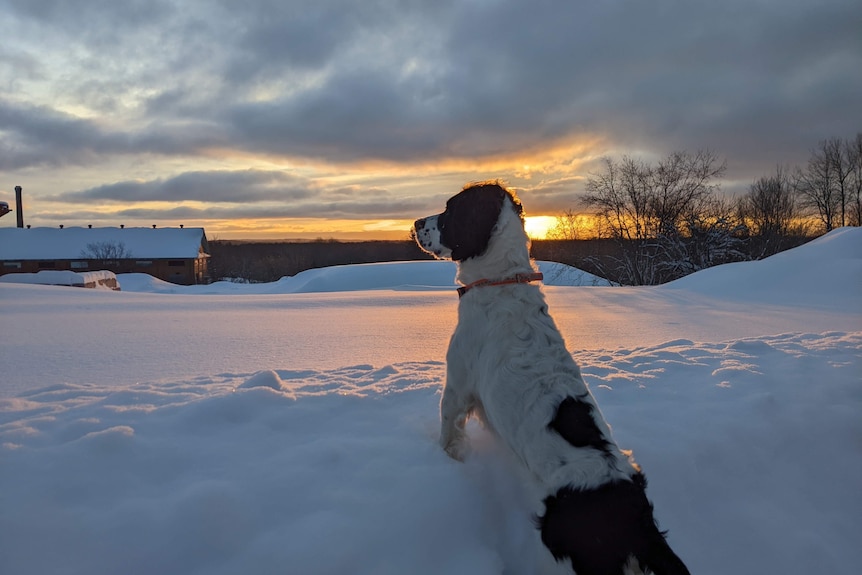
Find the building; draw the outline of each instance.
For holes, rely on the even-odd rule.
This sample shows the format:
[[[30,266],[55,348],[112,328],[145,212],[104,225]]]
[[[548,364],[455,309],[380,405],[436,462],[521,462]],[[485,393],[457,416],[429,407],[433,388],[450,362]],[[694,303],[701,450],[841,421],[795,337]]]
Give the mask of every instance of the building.
[[[209,249],[204,228],[100,228],[64,227],[58,228],[0,228],[0,275],[17,272],[34,273],[43,270],[70,270],[76,272],[107,270],[116,273],[144,273],[172,283],[187,285],[209,282],[208,270]]]

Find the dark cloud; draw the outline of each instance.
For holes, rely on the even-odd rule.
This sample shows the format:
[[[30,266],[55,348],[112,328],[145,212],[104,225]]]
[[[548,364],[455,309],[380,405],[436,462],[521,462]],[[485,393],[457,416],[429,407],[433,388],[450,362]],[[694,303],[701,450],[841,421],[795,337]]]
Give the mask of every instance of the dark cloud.
[[[179,155],[201,153],[210,148],[225,145],[218,128],[191,120],[166,122],[157,127],[150,126],[139,130],[123,130],[96,119],[82,118],[47,107],[22,104],[12,104],[0,98],[0,159],[0,169],[14,169],[33,166],[87,165],[111,156],[136,154]]]
[[[180,204],[187,202],[202,203],[206,205],[178,205],[172,208],[138,207],[110,211],[110,218],[118,217],[159,219],[196,218],[292,218],[303,217],[353,219],[372,219],[403,218],[405,214],[415,214],[427,206],[427,199],[407,196],[402,197],[374,184],[364,186],[322,185],[303,177],[291,175],[280,171],[246,170],[242,171],[216,171],[183,173],[172,178],[147,181],[125,181],[73,192],[44,196],[45,201],[70,203],[76,206],[76,219],[106,217],[95,211],[87,212],[87,206],[110,204],[136,204],[152,202],[170,202]],[[68,215],[40,214],[48,219],[68,220]]]
[[[94,141],[99,139],[98,131],[91,122],[60,113],[48,107],[14,106],[0,100],[0,143],[3,153],[0,157],[0,168],[9,169],[36,164],[62,164],[71,161],[85,162],[88,148],[78,146],[84,140]],[[105,145],[103,149],[112,150],[115,146]]]
[[[151,208],[129,208],[111,212],[82,209],[71,215],[67,212],[42,212],[39,217],[46,220],[68,223],[72,219],[79,222],[92,221],[116,221],[124,219],[143,221],[168,221],[216,219],[266,219],[270,220],[304,218],[318,218],[351,220],[380,219],[403,219],[403,214],[420,214],[425,206],[424,201],[396,200],[373,198],[340,202],[330,202],[319,199],[315,201],[265,206],[255,205],[209,206],[205,207],[187,206],[179,206],[165,209]]]
[[[4,0],[4,9],[17,14],[21,17],[49,25],[58,30],[70,31],[77,29],[85,32],[105,26],[115,29],[121,24],[127,27],[139,27],[143,25],[157,23],[173,13],[172,3],[160,0],[125,0],[121,3],[110,0],[79,0],[73,4],[62,0]]]
[[[442,43],[433,51],[420,42],[403,53],[381,54],[374,61],[332,56],[326,73],[311,85],[264,102],[237,101],[224,110],[232,139],[252,149],[346,161],[373,157],[405,162],[446,157],[472,157],[514,152],[534,144],[579,132],[602,133],[624,145],[666,153],[676,149],[718,148],[734,160],[763,159],[767,150],[797,161],[817,139],[855,128],[860,119],[856,99],[862,91],[862,77],[849,71],[862,65],[862,8],[853,3],[684,3],[604,3],[592,6],[539,2],[464,3],[447,17],[431,21],[442,27],[426,32]]]
[[[361,4],[342,4],[322,0],[302,5],[290,2],[262,2],[253,10],[235,12],[231,11],[238,24],[231,51],[227,56],[225,70],[230,81],[253,82],[294,69],[312,70],[325,66],[346,45],[353,41],[358,31],[357,21],[362,15]]]
[[[230,203],[256,203],[264,201],[284,201],[302,199],[312,196],[314,184],[306,179],[277,171],[246,170],[234,171],[188,172],[168,179],[148,181],[123,181],[86,190],[47,196],[45,200],[76,203],[98,201],[126,203],[131,202],[179,202],[188,201]]]
[[[559,206],[564,206],[567,210],[580,208],[578,194],[583,191],[584,185],[583,177],[564,177],[541,182],[537,185],[525,189],[517,190],[520,198],[525,205],[528,215],[535,213],[558,213],[563,210]]]

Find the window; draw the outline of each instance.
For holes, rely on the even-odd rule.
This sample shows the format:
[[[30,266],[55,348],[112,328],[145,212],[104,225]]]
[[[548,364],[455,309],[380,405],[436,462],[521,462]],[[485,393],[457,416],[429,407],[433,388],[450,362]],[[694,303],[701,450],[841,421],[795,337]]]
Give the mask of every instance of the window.
[[[85,269],[89,268],[89,263],[86,261],[71,261],[70,264],[70,268],[74,270],[75,269]]]
[[[168,266],[171,267],[185,267],[185,261],[183,260],[169,260],[168,262]]]
[[[21,269],[22,265],[21,262],[11,261],[6,261],[2,263],[5,268],[20,269]]]
[[[150,260],[135,260],[135,265],[139,267],[148,267],[152,265],[154,261]]]
[[[38,264],[38,268],[41,269],[53,269],[57,266],[55,261],[39,261]]]

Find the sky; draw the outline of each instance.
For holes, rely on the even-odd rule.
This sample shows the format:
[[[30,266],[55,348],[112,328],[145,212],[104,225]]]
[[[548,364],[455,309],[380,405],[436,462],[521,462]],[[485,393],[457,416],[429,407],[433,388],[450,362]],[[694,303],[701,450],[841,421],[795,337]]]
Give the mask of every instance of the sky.
[[[402,0],[296,2],[288,0],[210,1],[0,0],[0,199],[14,207],[14,185],[24,188],[24,222],[36,226],[79,225],[204,226],[210,238],[405,238],[414,218],[441,211],[444,202],[467,182],[498,178],[519,192],[529,216],[554,216],[576,208],[587,177],[598,170],[602,158],[627,155],[652,161],[675,151],[709,149],[728,162],[722,192],[736,195],[780,164],[801,166],[822,138],[852,138],[862,127],[862,6],[856,0],[687,1],[566,3],[543,0],[477,0],[429,2]],[[15,213],[0,219],[1,226],[15,226]]]
[[[0,314],[0,349],[16,360],[5,362],[0,394],[0,572],[21,575],[184,574],[404,574],[537,575],[532,558],[540,545],[531,514],[543,512],[523,473],[497,440],[472,420],[467,427],[471,450],[464,464],[449,459],[438,445],[440,392],[445,378],[445,351],[458,315],[452,262],[425,261],[322,268],[269,284],[214,283],[207,286],[175,286],[143,274],[119,274],[123,292],[0,282],[0,301],[15,301]],[[656,517],[675,551],[696,575],[856,573],[862,557],[859,535],[862,525],[862,393],[862,228],[841,228],[799,247],[762,260],[717,266],[658,287],[598,287],[577,280],[543,287],[548,306],[621,448],[631,449],[647,477]]]

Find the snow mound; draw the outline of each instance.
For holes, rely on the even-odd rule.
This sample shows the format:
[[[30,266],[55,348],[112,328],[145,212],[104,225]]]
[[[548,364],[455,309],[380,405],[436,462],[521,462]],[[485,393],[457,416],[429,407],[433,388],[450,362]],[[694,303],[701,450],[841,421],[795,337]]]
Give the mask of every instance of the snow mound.
[[[69,270],[41,270],[34,273],[10,273],[0,276],[0,283],[14,283],[42,285],[85,287],[99,289],[119,290],[120,286],[114,273],[106,270],[83,271],[77,272]]]
[[[277,391],[289,391],[289,389],[284,383],[276,371],[272,370],[263,370],[255,374],[239,385],[237,389],[248,389],[265,387]]]
[[[291,277],[283,278],[276,283],[286,293],[309,293],[387,289],[454,289],[455,263],[448,261],[413,261],[411,262],[391,262],[333,266],[306,270]]]
[[[828,304],[833,297],[844,298],[848,292],[862,294],[862,228],[843,227],[796,248],[782,252],[762,260],[726,264],[703,270],[664,285],[660,289],[680,289],[720,298],[733,297],[742,292],[750,298],[785,305],[803,304],[817,307],[819,301]],[[855,311],[862,311],[862,298],[857,298],[858,306]]]
[[[122,274],[119,277],[126,292],[193,294],[279,294],[341,292],[372,290],[429,291],[455,290],[456,263],[449,261],[429,261],[406,261],[332,266],[306,270],[293,276],[284,277],[275,282],[254,284],[220,281],[208,285],[180,286],[159,280],[145,274]],[[540,261],[536,263],[545,276],[544,284],[554,286],[588,286],[609,285],[607,280],[573,267],[555,262]]]

